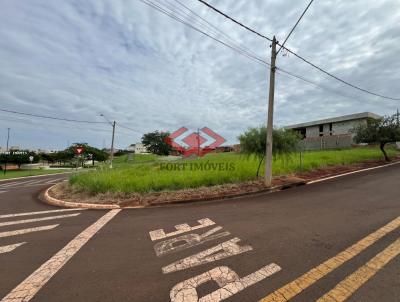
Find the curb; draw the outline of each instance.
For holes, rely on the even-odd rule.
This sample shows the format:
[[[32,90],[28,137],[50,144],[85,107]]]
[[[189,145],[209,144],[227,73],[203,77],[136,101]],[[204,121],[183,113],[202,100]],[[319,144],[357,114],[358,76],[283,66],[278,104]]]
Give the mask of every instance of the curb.
[[[302,181],[286,184],[279,185],[274,187],[268,188],[253,192],[248,192],[231,195],[222,196],[217,196],[191,199],[150,204],[149,206],[131,206],[123,207],[113,204],[98,204],[84,203],[70,202],[54,198],[49,195],[49,191],[58,184],[56,184],[46,189],[41,195],[41,200],[50,205],[67,208],[103,209],[132,209],[145,208],[160,207],[162,206],[184,204],[193,202],[206,201],[220,200],[238,198],[240,197],[284,190],[294,187],[305,185],[308,185],[333,179],[349,175],[377,169],[400,164],[400,160],[396,162],[387,164],[358,170],[330,176],[324,178],[308,181]]]
[[[146,207],[144,206],[130,206],[122,207],[118,205],[114,204],[99,204],[85,203],[71,202],[60,200],[50,196],[49,191],[58,184],[56,184],[48,188],[41,194],[40,199],[44,202],[50,205],[59,207],[70,208],[100,209],[130,209],[149,208],[165,206],[169,205],[173,205],[184,204],[193,202],[218,200],[231,199],[246,196],[271,192],[288,189],[289,188],[308,184],[305,182],[296,182],[294,183],[281,185],[263,189],[258,191],[241,193],[232,195],[207,197],[201,198],[197,198],[185,200],[173,201],[158,203],[153,203]]]
[[[84,203],[70,202],[62,200],[57,199],[50,196],[49,193],[50,189],[51,189],[57,185],[57,184],[54,185],[48,188],[41,194],[40,199],[46,203],[50,205],[55,206],[67,208],[75,208],[96,209],[120,209],[121,207],[117,205],[105,204],[94,204]]]

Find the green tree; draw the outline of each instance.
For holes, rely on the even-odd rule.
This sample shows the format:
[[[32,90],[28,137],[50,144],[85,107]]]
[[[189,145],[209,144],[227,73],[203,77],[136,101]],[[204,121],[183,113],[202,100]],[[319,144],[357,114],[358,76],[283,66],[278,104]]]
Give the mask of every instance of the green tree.
[[[249,128],[245,133],[241,134],[238,138],[240,142],[240,148],[242,153],[249,155],[254,155],[259,158],[259,163],[256,174],[257,178],[259,175],[259,171],[266,154],[266,126],[255,128]],[[291,130],[279,129],[273,129],[273,154],[275,158],[278,155],[289,155],[294,152],[298,149],[300,140],[300,136],[295,132]]]
[[[3,163],[7,162],[8,163],[16,164],[20,170],[21,165],[23,164],[27,164],[31,163],[30,159],[28,158],[33,155],[33,163],[37,163],[39,160],[39,156],[33,152],[30,152],[25,150],[21,150],[19,151],[11,151],[7,154],[4,153],[0,155],[0,162]]]
[[[89,145],[88,143],[74,143],[63,152],[65,152],[70,156],[72,155],[71,159],[75,158],[75,151],[77,147],[82,147],[84,150],[82,154],[82,158],[85,159],[90,159],[92,160],[92,164],[94,165],[94,161],[104,162],[105,161],[109,158],[109,154],[107,152]]]
[[[166,132],[159,131],[155,131],[143,135],[142,138],[142,142],[150,152],[159,155],[168,155],[172,151],[172,147],[167,143],[170,133]]]
[[[380,119],[373,119],[371,118],[367,120],[366,124],[362,124],[352,130],[355,134],[354,140],[358,143],[374,143],[379,144],[380,150],[381,150],[386,161],[390,161],[385,149],[386,144],[395,142],[400,140],[400,126],[398,120],[395,115],[391,116],[384,117]]]

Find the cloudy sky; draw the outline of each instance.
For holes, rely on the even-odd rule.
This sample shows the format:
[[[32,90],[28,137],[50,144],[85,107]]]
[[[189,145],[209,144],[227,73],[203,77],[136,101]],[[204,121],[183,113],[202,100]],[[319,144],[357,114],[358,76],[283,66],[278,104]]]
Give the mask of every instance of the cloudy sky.
[[[221,134],[232,144],[246,128],[266,123],[269,68],[252,60],[174,20],[137,0],[54,0],[2,0],[0,12],[0,109],[4,109],[63,118],[102,122],[101,113],[136,132],[117,126],[116,145],[121,148],[138,141],[143,133],[159,129],[173,131],[183,126],[193,129],[207,126]],[[400,4],[398,0],[315,0],[287,44],[291,49],[338,76],[359,86],[384,95],[400,98]],[[367,111],[383,114],[393,113],[400,103],[368,95],[345,86],[322,74],[291,55],[282,52],[277,59],[277,66],[316,82],[320,87],[277,73],[276,92],[275,125],[279,126],[339,115]],[[101,147],[110,145],[111,127],[106,124],[83,124],[41,119],[0,112],[0,146],[5,146],[7,127],[11,128],[11,144],[29,148],[64,148],[68,143],[85,142]],[[212,4],[265,35],[283,40],[307,4],[309,0],[208,0]],[[194,26],[223,41],[245,48],[266,61],[270,61],[270,48],[268,42],[234,24],[194,0],[151,0]],[[186,6],[224,33],[218,32],[180,4]]]

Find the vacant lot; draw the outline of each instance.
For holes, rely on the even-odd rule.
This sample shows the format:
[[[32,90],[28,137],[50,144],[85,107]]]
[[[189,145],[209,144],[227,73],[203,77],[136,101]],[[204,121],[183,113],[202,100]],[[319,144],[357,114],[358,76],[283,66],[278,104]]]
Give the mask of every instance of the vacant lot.
[[[95,171],[71,176],[70,183],[77,189],[83,190],[92,194],[109,192],[122,193],[128,193],[139,192],[139,193],[190,188],[251,180],[255,179],[258,163],[258,159],[234,153],[209,154],[202,158],[173,161],[165,161],[165,158],[150,155],[142,156],[137,155],[129,160],[126,156],[118,158],[112,170],[108,169],[105,165],[100,167]],[[364,147],[352,149],[327,151],[312,151],[303,153],[300,165],[300,154],[295,154],[286,158],[275,158],[273,164],[273,175],[287,175],[332,165],[345,165],[364,161],[381,159],[382,155],[378,148]],[[392,149],[388,151],[391,156],[398,154],[396,150]],[[262,167],[261,174],[264,172]]]

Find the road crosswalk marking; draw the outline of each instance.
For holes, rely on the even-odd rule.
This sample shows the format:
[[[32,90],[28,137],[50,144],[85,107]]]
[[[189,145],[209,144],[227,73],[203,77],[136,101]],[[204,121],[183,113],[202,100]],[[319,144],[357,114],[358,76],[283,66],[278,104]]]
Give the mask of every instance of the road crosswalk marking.
[[[63,248],[17,286],[6,296],[0,302],[29,302],[43,286],[68,262],[91,238],[115,216],[120,212],[120,209],[115,209],[109,211],[103,216],[78,235]]]
[[[26,243],[27,242],[21,242],[23,243],[11,244],[13,245],[0,246],[0,254],[5,253],[6,253],[10,252],[14,250],[18,247]]]
[[[16,230],[3,232],[0,232],[0,238],[15,236],[29,233],[42,231],[49,230],[56,228],[60,224],[53,224],[55,225],[50,225],[38,227],[29,228]]]
[[[40,218],[23,220],[11,221],[4,222],[0,223],[0,227],[2,226],[6,226],[20,224],[37,222],[42,221],[52,220],[57,219],[61,219],[65,218],[74,217],[80,215],[80,213],[76,213],[72,214],[68,214],[64,215],[52,216]]]
[[[265,297],[259,302],[286,302],[300,293],[328,274],[372,245],[387,234],[398,228],[400,225],[400,216],[359,241],[345,250],[314,268],[304,274],[295,280],[287,284]]]
[[[63,212],[78,211],[82,211],[87,209],[71,208],[73,209],[67,209],[49,210],[45,211],[29,212],[22,213],[8,214],[0,215],[0,219],[5,218],[9,218],[23,216],[27,216],[44,214],[57,213]]]

